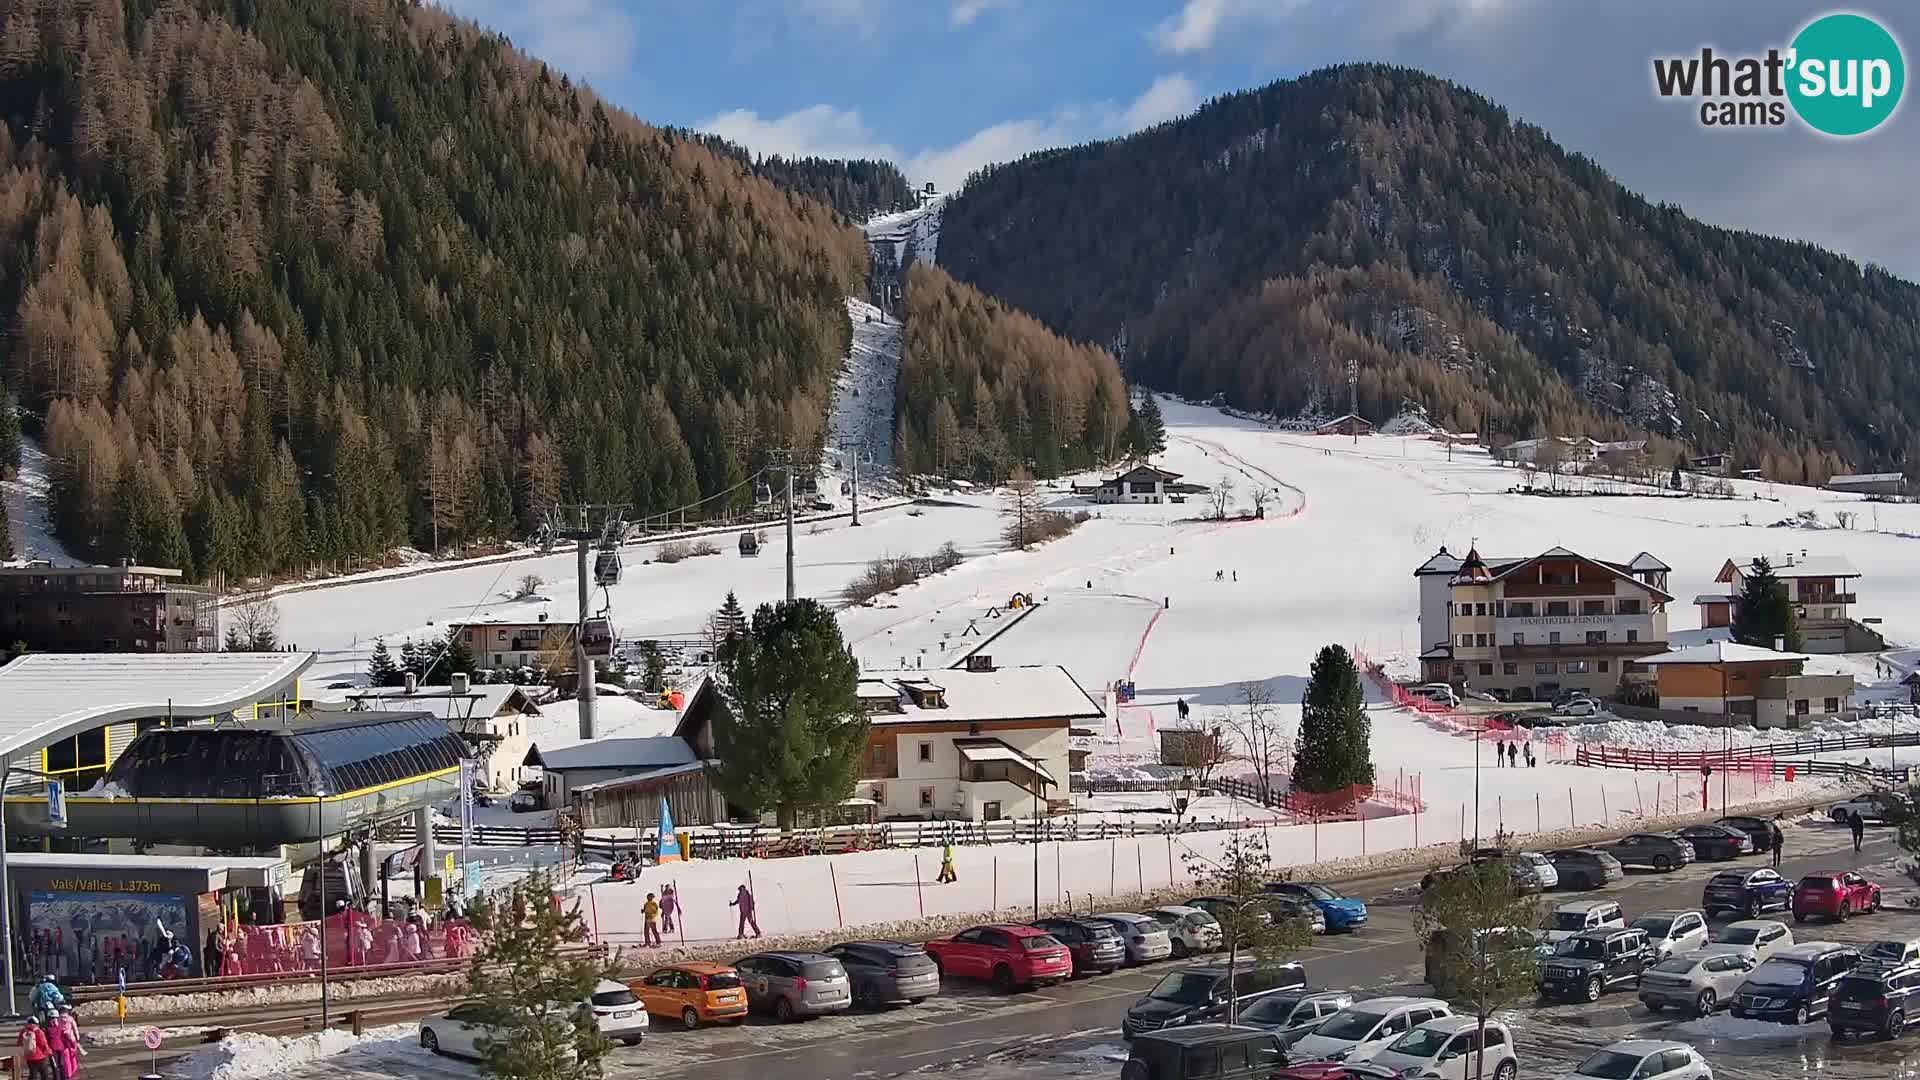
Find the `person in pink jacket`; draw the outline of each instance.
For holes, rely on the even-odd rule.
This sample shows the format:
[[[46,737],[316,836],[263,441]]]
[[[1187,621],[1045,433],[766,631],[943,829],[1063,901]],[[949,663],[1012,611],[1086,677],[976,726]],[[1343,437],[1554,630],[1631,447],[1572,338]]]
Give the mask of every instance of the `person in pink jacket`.
[[[48,1026],[60,1035],[55,1044],[60,1060],[62,1073],[65,1080],[76,1080],[81,1071],[80,1058],[87,1053],[81,1042],[78,1024],[71,1006],[62,1006]]]

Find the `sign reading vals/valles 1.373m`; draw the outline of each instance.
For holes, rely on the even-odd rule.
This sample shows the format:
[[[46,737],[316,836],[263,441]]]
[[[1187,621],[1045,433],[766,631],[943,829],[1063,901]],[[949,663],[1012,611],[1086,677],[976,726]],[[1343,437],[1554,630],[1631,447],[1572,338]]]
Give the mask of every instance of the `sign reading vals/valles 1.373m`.
[[[1890,31],[1869,16],[1848,12],[1834,12],[1815,18],[1800,29],[1786,46],[1751,55],[1726,54],[1707,46],[1691,55],[1656,57],[1651,61],[1655,91],[1662,98],[1697,100],[1700,125],[1711,128],[1783,127],[1794,117],[1811,130],[1830,137],[1845,138],[1863,135],[1882,126],[1897,110],[1905,89],[1904,50]]]

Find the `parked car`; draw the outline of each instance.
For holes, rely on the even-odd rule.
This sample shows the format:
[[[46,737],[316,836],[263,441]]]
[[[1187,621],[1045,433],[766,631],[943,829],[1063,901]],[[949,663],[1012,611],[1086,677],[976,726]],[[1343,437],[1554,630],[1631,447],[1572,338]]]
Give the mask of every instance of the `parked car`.
[[[1326,918],[1316,905],[1298,896],[1290,895],[1259,894],[1248,902],[1260,914],[1263,922],[1276,918],[1301,918],[1309,921],[1313,934],[1326,933]],[[1221,896],[1201,896],[1189,898],[1186,905],[1205,910],[1214,915],[1217,921],[1225,920],[1240,903],[1236,898]]]
[[[1668,910],[1650,912],[1629,925],[1644,932],[1657,957],[1662,959],[1675,953],[1685,952],[1706,945],[1709,939],[1705,916],[1697,911],[1681,911]]]
[[[1558,885],[1558,875],[1552,864],[1541,854],[1530,852],[1508,852],[1495,849],[1484,849],[1474,853],[1467,862],[1430,871],[1421,880],[1421,891],[1427,891],[1440,881],[1463,870],[1490,862],[1506,861],[1517,892],[1538,892]]]
[[[1444,683],[1429,683],[1413,687],[1408,691],[1410,695],[1424,698],[1451,708],[1457,708],[1461,702],[1459,696],[1451,685]]]
[[[1125,965],[1127,950],[1118,930],[1110,923],[1089,919],[1054,917],[1039,920],[1030,925],[1049,934],[1068,948],[1071,957],[1074,976],[1108,974]]]
[[[1625,879],[1624,868],[1619,860],[1608,852],[1593,848],[1560,849],[1546,854],[1556,871],[1560,888],[1571,890],[1604,888],[1609,883]]]
[[[1711,951],[1736,952],[1751,956],[1757,963],[1766,960],[1776,951],[1794,944],[1793,932],[1782,923],[1772,920],[1742,920],[1726,925],[1705,949]]]
[[[1641,866],[1664,872],[1686,865],[1694,860],[1694,849],[1691,843],[1672,833],[1643,833],[1627,835],[1607,848],[1623,866]]]
[[[1398,1080],[1397,1071],[1365,1062],[1340,1062],[1324,1060],[1313,1060],[1287,1066],[1272,1073],[1271,1080]]]
[[[1845,823],[1853,812],[1858,812],[1867,823],[1898,824],[1912,815],[1913,800],[1903,793],[1890,791],[1870,791],[1830,807],[1829,815],[1834,822]]]
[[[958,977],[990,980],[999,991],[1006,992],[1063,981],[1072,975],[1072,962],[1069,950],[1050,935],[1034,927],[998,924],[972,927],[948,937],[926,941],[925,947],[944,979]]]
[[[891,941],[866,940],[836,944],[822,951],[842,965],[852,985],[853,1004],[864,1008],[876,1009],[888,1004],[901,1003],[917,1004],[940,991],[940,973],[925,949],[917,945]]]
[[[1504,1023],[1489,1020],[1482,1029],[1474,1016],[1447,1016],[1418,1025],[1388,1045],[1364,1058],[1368,1063],[1394,1070],[1394,1075],[1439,1080],[1467,1080],[1478,1075],[1498,1080],[1515,1080],[1519,1067],[1510,1032]]]
[[[1920,963],[1920,939],[1881,939],[1870,943],[1863,952],[1862,961],[1886,965],[1903,965]]]
[[[1456,988],[1448,981],[1463,968],[1453,963],[1456,951],[1466,946],[1452,930],[1440,926],[1430,933],[1423,953],[1425,982],[1439,994],[1450,995]],[[1538,932],[1529,929],[1508,927],[1473,931],[1472,946],[1482,955],[1492,951],[1496,956],[1501,949],[1534,956],[1539,940]]]
[[[1164,975],[1149,992],[1129,1007],[1122,1021],[1121,1032],[1124,1039],[1168,1027],[1224,1019],[1228,1010],[1230,988],[1238,999],[1239,1009],[1246,1009],[1266,996],[1306,986],[1306,970],[1298,963],[1258,966],[1249,961],[1230,967],[1224,963],[1186,967]]]
[[[1565,1080],[1714,1080],[1711,1066],[1690,1046],[1683,1043],[1648,1040],[1627,1040],[1610,1044],[1586,1058]]]
[[[1315,882],[1270,882],[1264,887],[1267,892],[1278,895],[1299,897],[1315,905],[1325,917],[1329,932],[1352,931],[1364,926],[1369,919],[1365,901],[1346,896],[1326,884]]]
[[[1787,910],[1791,909],[1794,886],[1771,868],[1725,870],[1714,875],[1703,888],[1702,907],[1710,916],[1721,911],[1743,914],[1750,921],[1767,910]]]
[[[1708,1016],[1724,1003],[1731,1001],[1749,973],[1758,963],[1745,953],[1696,950],[1674,955],[1661,960],[1646,971],[1640,982],[1638,996],[1649,1011],[1657,1013],[1666,1008],[1683,1009],[1698,1017]]]
[[[1354,1004],[1354,995],[1349,991],[1315,990],[1302,986],[1281,990],[1261,997],[1239,1012],[1238,1023],[1274,1031],[1284,1035],[1300,1032],[1316,1025],[1330,1016]]]
[[[1726,826],[1708,824],[1686,826],[1676,830],[1677,834],[1693,846],[1696,859],[1700,861],[1732,860],[1755,852],[1755,847],[1752,837],[1745,832]]]
[[[1859,954],[1855,947],[1826,942],[1805,942],[1778,950],[1750,973],[1736,995],[1732,1011],[1736,1017],[1803,1025],[1826,1014],[1832,993],[1841,978],[1858,964]]]
[[[1654,953],[1642,931],[1630,927],[1582,932],[1562,942],[1540,966],[1537,984],[1541,997],[1548,999],[1579,999],[1594,1003],[1610,988],[1637,983],[1641,975],[1654,962]]]
[[[479,1043],[486,1037],[489,1029],[482,1021],[486,1008],[479,1003],[467,1002],[456,1005],[442,1014],[425,1018],[420,1022],[419,1045],[430,1053],[471,1058],[481,1057]]]
[[[545,798],[541,793],[523,789],[514,792],[509,799],[509,807],[512,812],[517,813],[539,811],[547,808]]]
[[[1596,716],[1601,710],[1601,706],[1592,699],[1583,697],[1574,699],[1554,710],[1555,714],[1568,717],[1589,717]]]
[[[1213,1024],[1201,1024],[1145,1033],[1132,1041],[1128,1059],[1120,1071],[1121,1080],[1268,1080],[1286,1063],[1286,1053],[1277,1035],[1261,1029]]]
[[[1803,876],[1794,888],[1791,907],[1795,921],[1800,922],[1811,916],[1824,916],[1843,922],[1854,913],[1877,913],[1881,903],[1881,887],[1857,872],[1820,873]]]
[[[641,1044],[649,1026],[649,1018],[637,995],[624,983],[603,979],[598,982],[584,1007],[591,1011],[596,1027],[608,1039],[632,1046]]]
[[[1764,818],[1741,815],[1720,817],[1713,824],[1731,827],[1746,834],[1754,841],[1754,851],[1762,853],[1772,851],[1772,822]]]
[[[1554,945],[1579,933],[1607,928],[1625,928],[1626,922],[1620,904],[1612,900],[1577,900],[1558,904],[1549,914],[1543,925],[1543,944]]]
[[[1839,1037],[1851,1032],[1876,1032],[1888,1040],[1897,1039],[1909,1025],[1920,1021],[1920,983],[1920,965],[1909,962],[1864,961],[1840,979],[1829,1002],[1829,1025],[1833,1036]]]
[[[763,1010],[784,1021],[843,1012],[852,1006],[852,991],[848,974],[838,960],[821,953],[802,951],[770,951],[741,958],[733,965],[747,991],[749,1009]]]
[[[1556,712],[1574,701],[1589,699],[1589,695],[1586,691],[1575,689],[1561,689],[1554,694],[1549,703]]]
[[[627,983],[651,1015],[678,1019],[686,1029],[693,1029],[704,1023],[741,1020],[749,1013],[746,991],[737,972],[730,966],[701,962],[689,962],[661,968],[644,978]]]
[[[1388,996],[1360,1002],[1331,1016],[1294,1043],[1289,1053],[1290,1058],[1321,1057],[1337,1061],[1366,1057],[1389,1044],[1411,1029],[1430,1020],[1453,1015],[1447,1002],[1432,998]]]
[[[1222,945],[1222,929],[1216,918],[1204,909],[1186,905],[1170,905],[1154,909],[1147,914],[1167,930],[1173,958],[1182,959],[1193,953],[1202,953],[1216,950]]]
[[[1172,955],[1171,937],[1165,927],[1149,916],[1130,912],[1112,912],[1093,916],[1095,920],[1107,923],[1116,929],[1126,949],[1128,966],[1165,959]]]

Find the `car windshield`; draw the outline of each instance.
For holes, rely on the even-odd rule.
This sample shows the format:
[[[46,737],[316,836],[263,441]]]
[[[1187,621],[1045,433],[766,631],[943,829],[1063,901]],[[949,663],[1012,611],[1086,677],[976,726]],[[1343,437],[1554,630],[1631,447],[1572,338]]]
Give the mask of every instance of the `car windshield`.
[[[1605,956],[1605,947],[1602,942],[1585,938],[1570,938],[1560,944],[1557,954],[1564,958],[1587,960],[1603,960]]]
[[[1060,941],[1048,934],[1025,936],[1021,940],[1024,951],[1038,951],[1062,947]]]
[[[1360,1010],[1348,1010],[1336,1015],[1315,1029],[1315,1035],[1338,1040],[1357,1041],[1365,1040],[1380,1024],[1384,1018],[1382,1013]]]
[[[1313,899],[1324,901],[1342,899],[1343,895],[1325,886],[1318,884],[1310,884],[1303,887]]]
[[[1724,930],[1719,940],[1723,943],[1742,945],[1751,945],[1756,943],[1760,932],[1759,928],[1733,926]]]
[[[1743,872],[1727,872],[1716,875],[1711,881],[1712,885],[1721,886],[1744,887],[1747,883],[1747,875]]]
[[[1198,974],[1190,972],[1175,972],[1164,976],[1148,995],[1151,999],[1187,1004],[1196,1004],[1208,1001],[1217,980],[1215,976]]]
[[[1793,988],[1801,987],[1806,983],[1809,969],[1804,965],[1786,960],[1774,959],[1763,963],[1748,976],[1748,981],[1752,984]]]
[[[615,1007],[632,1005],[638,1002],[637,996],[629,989],[623,988],[616,991],[610,990],[593,994],[591,1001],[594,1006],[605,1007]]]
[[[1577,931],[1587,928],[1587,914],[1583,912],[1555,911],[1547,925],[1548,929]]]
[[[1662,961],[1655,965],[1652,970],[1659,972],[1675,974],[1685,974],[1691,972],[1699,961],[1694,957],[1674,957]]]
[[[1408,1031],[1387,1048],[1389,1052],[1419,1058],[1429,1058],[1436,1057],[1446,1045],[1453,1033],[1422,1027]]]
[[[1611,1050],[1602,1050],[1587,1058],[1576,1070],[1577,1075],[1603,1080],[1631,1080],[1641,1060],[1641,1056],[1624,1054]]]
[[[1665,917],[1643,917],[1634,921],[1631,926],[1646,932],[1649,937],[1660,938],[1666,937],[1671,929],[1674,919]]]
[[[1297,1003],[1297,999],[1287,995],[1275,995],[1259,999],[1240,1012],[1241,1019],[1258,1024],[1276,1024],[1285,1022],[1291,1015]]]
[[[707,990],[722,990],[739,988],[742,984],[738,974],[731,972],[726,972],[707,975],[705,982]]]
[[[1906,954],[1908,947],[1905,943],[1894,941],[1881,941],[1873,944],[1866,952],[1867,957],[1881,959],[1902,960]]]

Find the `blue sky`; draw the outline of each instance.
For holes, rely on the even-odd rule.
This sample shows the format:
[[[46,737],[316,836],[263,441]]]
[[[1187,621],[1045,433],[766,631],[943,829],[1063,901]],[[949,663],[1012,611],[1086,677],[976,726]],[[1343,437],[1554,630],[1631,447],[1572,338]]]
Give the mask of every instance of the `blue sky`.
[[[1652,56],[1784,46],[1803,22],[1832,8],[1791,0],[1662,0],[893,0],[440,0],[447,8],[497,30],[646,121],[713,130],[762,153],[884,157],[949,190],[980,165],[1052,146],[1111,137],[1189,112],[1211,96],[1340,62],[1374,59],[1422,68],[1477,89],[1600,163],[1634,189],[1717,223],[1807,239],[1920,278],[1920,220],[1909,191],[1920,170],[1920,122],[1911,103],[1870,137],[1840,142],[1797,130],[1706,132],[1691,106],[1654,97],[1649,70]],[[1920,39],[1920,13],[1886,3],[1851,7],[1882,19],[1912,52]]]

